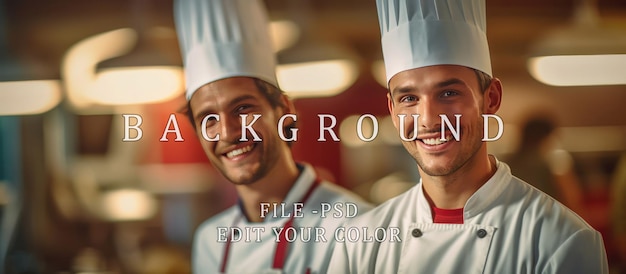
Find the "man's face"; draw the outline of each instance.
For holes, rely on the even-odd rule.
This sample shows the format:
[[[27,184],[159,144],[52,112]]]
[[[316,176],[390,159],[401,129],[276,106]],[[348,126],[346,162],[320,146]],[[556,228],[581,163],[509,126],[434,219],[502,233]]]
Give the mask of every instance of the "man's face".
[[[395,127],[399,129],[400,124],[398,115],[406,115],[404,122],[404,136],[409,139],[417,130],[417,138],[410,141],[402,141],[403,145],[416,161],[423,172],[431,176],[445,176],[453,174],[473,159],[484,144],[481,140],[483,136],[483,122],[481,114],[493,114],[499,107],[500,92],[492,91],[491,85],[485,96],[480,89],[477,77],[473,70],[466,67],[451,65],[439,65],[413,69],[399,73],[391,79],[389,85],[388,105]],[[448,126],[445,129],[445,140],[441,140],[441,130],[442,120],[440,114],[445,114],[455,130],[457,128],[455,114],[460,114],[460,141],[455,141]],[[416,129],[414,125],[413,114],[419,114]],[[494,97],[497,102],[493,102]]]
[[[246,77],[233,77],[212,82],[199,88],[191,98],[190,103],[197,134],[201,140],[202,147],[214,167],[218,169],[225,177],[235,184],[250,184],[264,177],[274,167],[285,150],[289,150],[288,145],[279,138],[277,130],[278,121],[284,110],[279,107],[273,108],[266,97],[259,91],[253,79]],[[257,142],[253,141],[254,135],[246,131],[248,141],[240,141],[242,134],[242,121],[241,114],[248,114],[246,124],[250,124],[254,119],[253,114],[261,115],[252,127],[262,141]],[[220,121],[211,118],[207,122],[205,128],[202,127],[202,121],[208,114],[219,114]],[[206,141],[202,134],[203,129],[209,138],[213,138],[219,133],[219,141]]]

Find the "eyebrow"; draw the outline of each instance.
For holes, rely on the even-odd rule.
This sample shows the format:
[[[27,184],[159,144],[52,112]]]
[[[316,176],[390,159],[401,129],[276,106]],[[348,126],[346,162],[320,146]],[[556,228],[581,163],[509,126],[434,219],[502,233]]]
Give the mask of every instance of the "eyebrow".
[[[437,89],[438,88],[441,88],[449,86],[458,84],[463,85],[465,85],[465,82],[457,78],[452,78],[436,84]]]
[[[248,94],[237,97],[230,102],[228,104],[229,107],[231,107],[238,104],[243,101],[248,100],[254,100],[259,101],[257,100],[259,99],[254,96]]]
[[[453,78],[440,82],[435,85],[435,88],[443,88],[448,86],[460,84],[461,85],[465,85],[465,82],[460,79],[456,78]],[[413,91],[417,88],[410,86],[401,86],[393,89],[392,94],[393,95],[395,94],[399,94],[408,93]]]
[[[409,93],[410,92],[414,90],[415,90],[415,88],[410,86],[400,86],[402,87],[397,87],[392,90],[391,93],[392,95],[397,94]]]
[[[202,121],[207,115],[214,114],[209,110],[205,111],[203,111],[197,114],[194,118],[194,119],[197,123],[197,121]]]

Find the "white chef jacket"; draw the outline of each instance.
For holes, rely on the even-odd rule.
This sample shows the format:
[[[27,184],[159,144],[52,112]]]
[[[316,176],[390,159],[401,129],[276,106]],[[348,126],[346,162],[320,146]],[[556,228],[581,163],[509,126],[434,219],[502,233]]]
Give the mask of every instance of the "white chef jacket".
[[[193,244],[192,265],[194,273],[219,273],[224,256],[226,243],[224,234],[220,235],[218,229],[236,227],[240,229],[239,234],[233,237],[241,237],[240,241],[231,241],[226,267],[226,273],[270,273],[277,243],[277,237],[273,229],[280,230],[289,218],[279,216],[283,213],[279,211],[277,216],[273,216],[272,209],[262,223],[250,223],[243,215],[239,206],[235,205],[202,223],[196,232]],[[334,237],[335,229],[343,224],[346,219],[369,210],[373,207],[354,194],[334,184],[322,181],[302,207],[301,216],[293,219],[297,236],[288,238],[289,244],[283,273],[326,273],[334,245]],[[286,214],[293,213],[293,203],[299,203],[316,179],[314,169],[307,165],[299,165],[301,174],[284,200]],[[347,206],[348,202],[356,206],[357,210],[352,206]],[[227,230],[226,234],[232,237],[231,232]],[[339,217],[340,212],[343,216]]]
[[[346,226],[393,229],[400,229],[399,239],[369,242],[358,240],[340,242],[336,244],[329,268],[329,273],[608,273],[607,257],[601,235],[576,214],[552,198],[512,175],[507,164],[497,161],[497,172],[469,198],[464,207],[464,224],[443,224],[433,223],[431,209],[425,197],[421,182],[405,193],[346,223]]]

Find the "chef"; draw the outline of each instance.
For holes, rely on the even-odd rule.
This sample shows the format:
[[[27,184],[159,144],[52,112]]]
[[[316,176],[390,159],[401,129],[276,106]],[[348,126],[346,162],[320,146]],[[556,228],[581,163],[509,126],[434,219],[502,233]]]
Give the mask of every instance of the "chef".
[[[484,115],[495,115],[501,104],[502,87],[499,79],[493,78],[485,29],[486,15],[484,0],[376,0],[389,91],[387,104],[395,126],[403,136],[403,145],[416,162],[422,180],[413,188],[347,223],[347,227],[399,228],[399,241],[338,241],[328,273],[608,273],[607,259],[601,235],[576,214],[552,198],[512,175],[508,166],[487,153],[487,144],[483,141]]]
[[[195,128],[205,153],[211,162],[235,187],[239,200],[238,204],[207,220],[197,229],[193,243],[192,264],[194,273],[326,273],[334,241],[332,235],[345,219],[365,211],[371,207],[351,193],[318,177],[311,166],[295,162],[289,145],[280,134],[288,135],[293,129],[286,126],[277,130],[277,125],[291,123],[278,123],[281,116],[295,113],[292,103],[278,87],[275,72],[276,62],[269,35],[267,15],[261,0],[180,0],[175,2],[175,21],[184,62],[189,116]]]

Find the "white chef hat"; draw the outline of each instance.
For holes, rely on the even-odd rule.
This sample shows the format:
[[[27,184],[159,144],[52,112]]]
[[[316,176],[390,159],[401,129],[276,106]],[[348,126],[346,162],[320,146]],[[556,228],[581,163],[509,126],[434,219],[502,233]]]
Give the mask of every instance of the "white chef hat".
[[[486,15],[485,0],[377,0],[377,8],[381,35],[383,56],[386,70],[387,82],[396,74],[403,71],[427,66],[448,64],[465,66],[479,70],[491,76],[492,72],[488,45],[486,35]]]
[[[271,44],[268,26],[268,20],[265,8],[260,0],[177,0],[174,5],[174,16],[185,69],[186,91],[186,97],[188,101],[198,88],[208,83],[225,78],[243,76],[258,78],[278,87],[275,73],[276,57]]]

